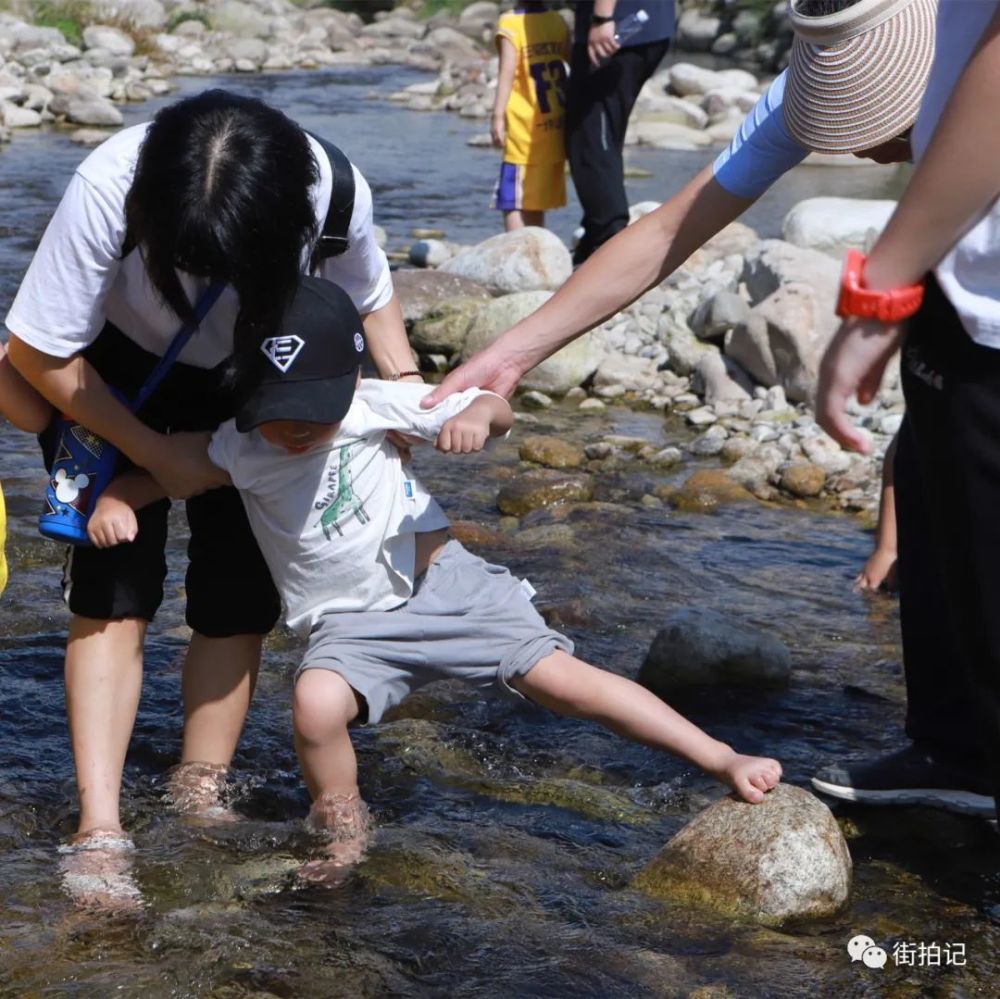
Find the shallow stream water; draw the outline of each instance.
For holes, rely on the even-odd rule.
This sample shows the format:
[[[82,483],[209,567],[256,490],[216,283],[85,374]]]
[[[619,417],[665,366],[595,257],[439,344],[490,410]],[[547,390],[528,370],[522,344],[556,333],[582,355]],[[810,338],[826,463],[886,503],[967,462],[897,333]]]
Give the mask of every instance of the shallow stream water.
[[[131,872],[146,905],[138,916],[94,916],[77,911],[63,891],[57,845],[73,829],[75,797],[62,702],[61,661],[66,620],[57,585],[61,551],[34,532],[43,479],[32,439],[1,427],[2,475],[10,519],[12,578],[0,609],[0,996],[547,996],[996,996],[1000,979],[1000,890],[993,833],[982,823],[921,810],[839,810],[855,862],[855,892],[848,912],[831,922],[785,933],[735,925],[653,900],[629,888],[630,878],[675,831],[722,790],[686,765],[624,742],[598,729],[446,683],[426,688],[381,725],[357,733],[362,788],[377,817],[378,832],[367,860],[337,889],[301,885],[294,872],[316,847],[301,828],[308,805],[290,742],[289,695],[299,644],[282,631],[270,637],[255,703],[232,772],[237,824],[190,824],[163,808],[163,779],[180,751],[179,665],[185,645],[182,595],[183,511],[177,506],[167,598],[149,638],[143,698],[126,768],[124,818],[137,843]],[[665,615],[682,606],[711,607],[765,629],[790,645],[796,670],[789,688],[778,692],[717,692],[680,705],[696,722],[745,751],[780,757],[788,780],[799,785],[825,760],[892,749],[901,735],[903,696],[896,608],[891,598],[855,596],[849,585],[872,543],[857,521],[805,509],[730,506],[713,515],[681,514],[639,502],[669,475],[649,472],[602,477],[597,504],[532,514],[521,526],[545,528],[476,549],[530,579],[586,659],[633,676]],[[412,226],[440,226],[454,240],[473,242],[497,228],[488,206],[495,156],[464,144],[483,125],[441,114],[415,114],[371,97],[424,77],[386,68],[221,81],[265,97],[343,145],[373,184],[377,219],[402,246]],[[22,134],[0,152],[0,304],[5,307],[81,150],[59,132]],[[496,527],[496,489],[517,465],[516,437],[493,453],[461,461],[420,450],[416,465],[453,517]],[[773,236],[790,204],[817,191],[879,196],[898,182],[875,170],[799,168],[756,207],[746,221]],[[661,447],[688,437],[681,423],[619,407],[595,416],[557,405],[530,428],[583,442],[611,432],[642,437]],[[867,967],[849,962],[845,942],[859,932],[881,943],[965,944],[965,967]],[[703,163],[705,154],[646,152],[631,157],[655,176],[632,184],[630,200],[661,199]],[[569,209],[551,220],[564,237],[576,222]],[[156,104],[131,109],[130,121],[143,120]]]

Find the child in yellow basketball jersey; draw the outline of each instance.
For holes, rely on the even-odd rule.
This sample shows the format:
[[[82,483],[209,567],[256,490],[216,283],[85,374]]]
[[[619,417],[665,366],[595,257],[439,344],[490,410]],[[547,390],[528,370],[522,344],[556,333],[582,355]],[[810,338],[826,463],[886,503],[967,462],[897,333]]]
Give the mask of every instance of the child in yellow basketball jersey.
[[[499,72],[491,129],[494,145],[505,150],[493,206],[503,212],[506,231],[526,226],[544,226],[544,212],[566,205],[564,132],[565,100],[569,38],[568,27],[558,13],[546,10],[543,2],[526,2],[499,18],[495,39],[499,57]]]
[[[5,417],[15,426],[31,433],[41,433],[51,420],[53,410],[49,403],[30,386],[12,367],[7,356],[5,344],[0,343],[0,417]],[[4,549],[6,534],[6,515],[2,487],[0,487],[0,594],[6,586],[8,572]]]

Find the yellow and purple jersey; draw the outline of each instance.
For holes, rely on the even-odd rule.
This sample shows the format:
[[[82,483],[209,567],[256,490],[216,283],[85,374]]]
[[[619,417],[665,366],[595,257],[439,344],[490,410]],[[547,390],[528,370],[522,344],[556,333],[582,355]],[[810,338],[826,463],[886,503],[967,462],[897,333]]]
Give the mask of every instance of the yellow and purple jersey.
[[[500,39],[506,39],[516,48],[517,60],[513,87],[505,112],[506,137],[503,158],[506,163],[519,164],[555,163],[565,160],[564,137],[565,99],[567,74],[566,65],[569,54],[569,30],[560,15],[554,12],[519,12],[515,10],[500,17],[496,31],[496,43],[499,49]]]

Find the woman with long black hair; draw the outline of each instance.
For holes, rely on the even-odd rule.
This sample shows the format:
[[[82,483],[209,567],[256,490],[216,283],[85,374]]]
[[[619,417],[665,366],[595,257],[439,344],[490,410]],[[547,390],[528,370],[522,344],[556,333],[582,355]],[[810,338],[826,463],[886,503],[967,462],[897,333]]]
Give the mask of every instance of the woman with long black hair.
[[[208,801],[232,757],[252,694],[263,638],[280,615],[279,601],[234,489],[224,486],[220,473],[178,431],[211,431],[235,412],[224,374],[233,352],[253,355],[271,332],[303,273],[315,271],[343,286],[362,315],[373,361],[383,376],[397,377],[413,365],[385,256],[375,243],[370,189],[361,174],[341,157],[340,170],[350,169],[354,195],[343,252],[322,261],[317,249],[334,193],[343,191],[324,146],[280,112],[257,100],[215,90],[176,103],[160,111],[152,123],[122,130],[79,165],[40,243],[6,320],[11,362],[54,406],[114,445],[128,462],[148,470],[171,497],[186,498],[191,537],[186,581],[187,621],[193,631],[183,668],[185,720],[182,762],[206,775]],[[65,662],[67,706],[80,800],[78,839],[86,844],[123,838],[118,810],[121,776],[141,688],[143,639],[163,596],[168,500],[143,507],[135,541],[112,548],[71,548],[64,575],[64,594],[72,616]],[[210,285],[226,286],[151,398],[135,415],[120,400],[134,395]]]

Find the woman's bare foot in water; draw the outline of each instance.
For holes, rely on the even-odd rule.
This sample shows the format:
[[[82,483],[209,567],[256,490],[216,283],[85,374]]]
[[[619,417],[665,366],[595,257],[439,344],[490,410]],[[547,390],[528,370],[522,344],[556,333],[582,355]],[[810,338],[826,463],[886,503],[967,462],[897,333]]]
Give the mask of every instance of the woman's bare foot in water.
[[[322,848],[322,856],[308,862],[299,869],[298,876],[304,881],[335,886],[344,883],[352,868],[362,859],[370,837],[372,825],[369,809],[356,791],[348,794],[332,792],[322,795],[314,802],[305,826],[311,832],[329,840]]]
[[[762,802],[766,792],[772,790],[780,781],[782,774],[781,764],[775,759],[742,755],[729,748],[727,754],[711,772],[716,779],[732,788],[741,799],[756,804]]]
[[[219,764],[198,761],[179,764],[171,771],[166,787],[166,800],[173,809],[184,816],[216,822],[237,822],[239,817],[224,803],[228,768]]]
[[[59,847],[62,887],[80,909],[108,914],[121,914],[141,911],[144,904],[138,887],[132,875],[133,842],[120,828],[95,828],[78,833],[66,844]]]

